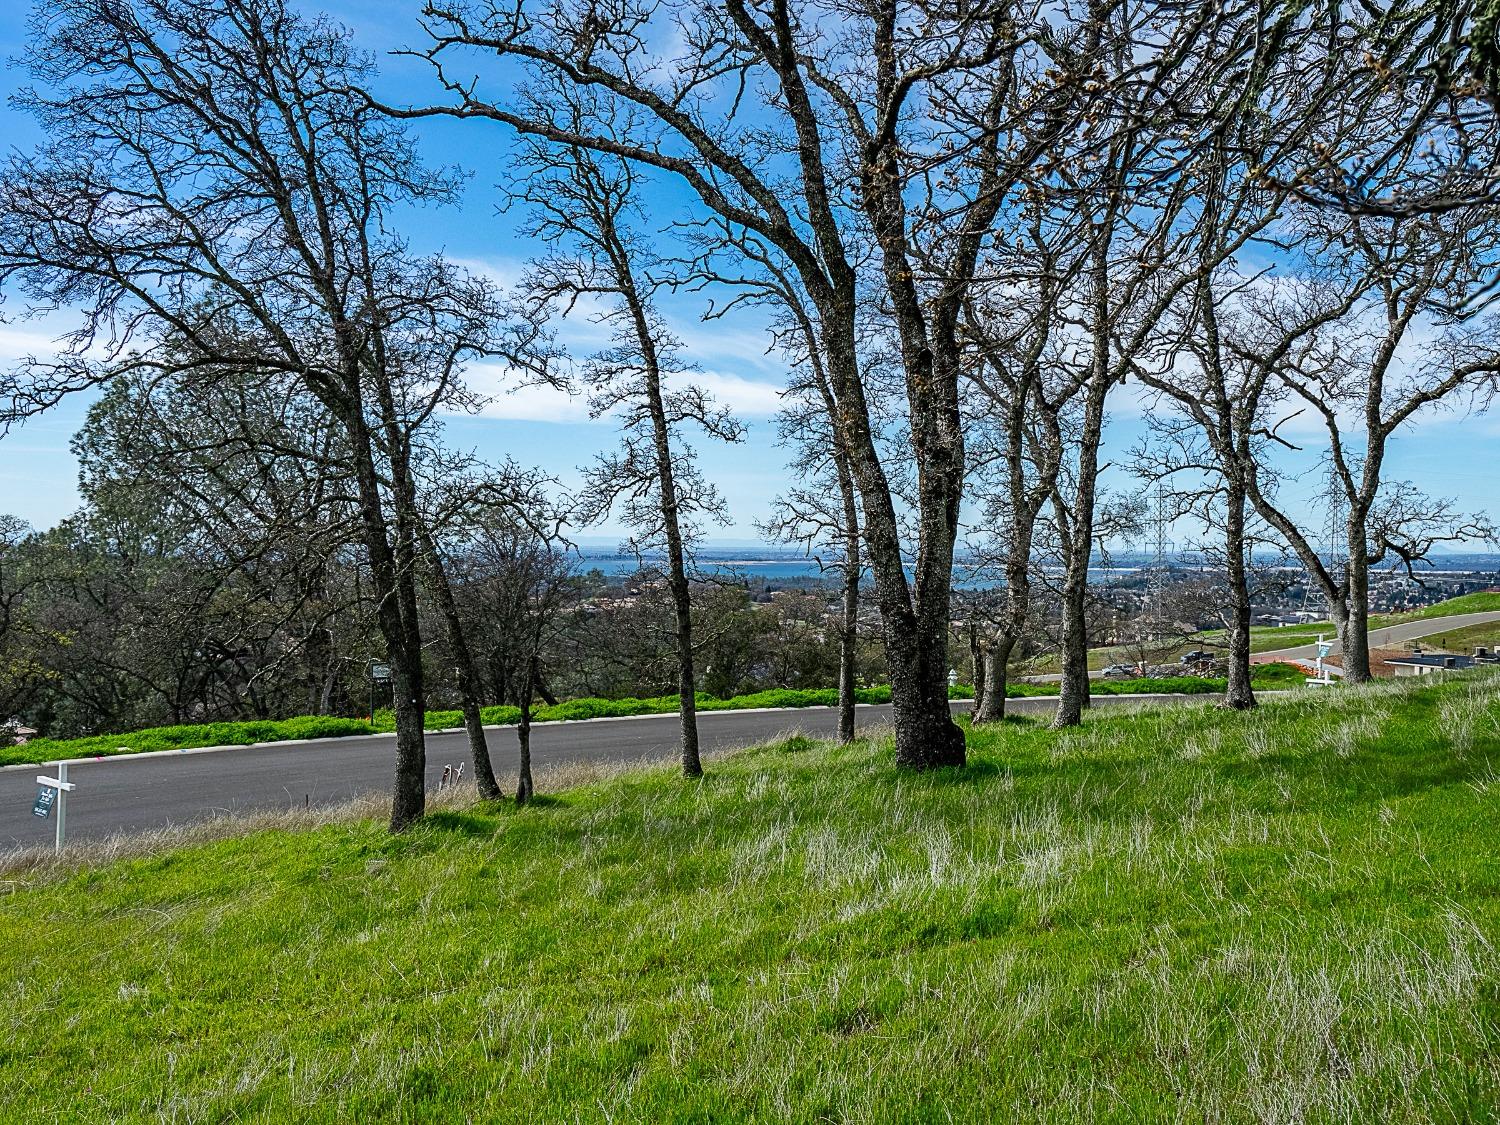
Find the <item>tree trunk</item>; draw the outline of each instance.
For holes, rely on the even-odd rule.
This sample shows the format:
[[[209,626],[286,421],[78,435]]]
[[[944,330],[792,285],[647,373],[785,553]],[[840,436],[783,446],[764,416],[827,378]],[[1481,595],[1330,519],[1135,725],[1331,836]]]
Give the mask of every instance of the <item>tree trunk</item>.
[[[1061,676],[1058,705],[1052,726],[1059,729],[1081,723],[1083,711],[1090,706],[1090,684],[1088,663],[1089,643],[1087,624],[1088,570],[1091,561],[1099,430],[1086,424],[1081,446],[1079,482],[1073,512],[1062,517],[1068,528],[1065,546],[1066,572],[1062,593]],[[1098,421],[1102,423],[1103,393],[1098,395]],[[1094,420],[1094,395],[1091,389],[1090,421]]]
[[[530,738],[532,702],[536,677],[536,662],[534,657],[528,660],[520,697],[520,716],[517,729],[519,756],[519,768],[516,801],[520,806],[527,803],[534,797],[534,785],[531,767]]]
[[[952,549],[957,527],[957,491],[938,504],[930,486],[920,505],[923,514],[922,549],[915,582],[908,581],[902,554],[902,540],[890,485],[872,435],[870,413],[859,374],[854,292],[851,279],[848,293],[822,310],[821,322],[830,382],[837,397],[839,438],[846,452],[863,511],[863,538],[874,584],[892,688],[892,717],[898,766],[919,769],[965,764],[964,732],[952,721],[947,694],[948,639],[952,573]]]
[[[692,646],[691,610],[689,586],[683,567],[679,549],[671,584],[676,618],[676,635],[678,666],[679,707],[682,772],[687,779],[701,777],[703,772],[699,751],[696,711],[694,657]]]
[[[1227,685],[1223,706],[1239,711],[1254,708],[1257,704],[1253,690],[1250,657],[1251,602],[1247,574],[1245,536],[1246,495],[1242,484],[1230,477],[1227,493],[1225,537],[1226,576],[1229,589],[1228,622],[1228,666]]]
[[[971,622],[969,629],[969,640],[971,664],[971,676],[974,695],[971,711],[971,721],[976,723],[982,721],[979,717],[984,709],[988,684],[987,677],[987,651],[979,644],[976,624]]]
[[[925,769],[964,765],[966,760],[964,733],[952,720],[949,702],[946,661],[947,649],[946,637],[935,637],[929,621],[910,631],[888,627],[886,645],[891,668],[893,716],[897,767]]]
[[[844,569],[843,615],[840,627],[840,662],[838,686],[838,742],[845,743],[852,741],[856,733],[857,645],[858,604],[860,567],[857,561],[852,565],[848,562],[846,545],[846,561]],[[858,534],[856,530],[854,550],[858,559]]]
[[[701,777],[703,773],[696,722],[696,690],[691,613],[691,592],[686,570],[685,551],[680,528],[678,498],[672,465],[668,426],[654,363],[648,385],[655,438],[664,530],[668,548],[669,586],[674,607],[682,772],[687,779]]]
[[[915,582],[908,585],[901,556],[900,539],[893,507],[881,508],[864,487],[866,540],[874,573],[891,682],[896,764],[902,768],[927,769],[966,764],[964,733],[952,720],[948,695],[949,613],[952,571],[952,535],[945,536],[941,527],[923,533],[924,555],[919,560]],[[928,515],[929,523],[939,517]]]
[[[674,469],[670,423],[666,413],[658,348],[645,303],[636,287],[628,262],[628,255],[621,246],[617,255],[621,263],[615,274],[631,316],[643,364],[646,404],[651,422],[663,530],[669,562],[669,587],[674,606],[682,769],[685,778],[697,778],[703,776],[696,720],[695,677],[691,614],[691,593],[687,574],[681,524],[680,499]],[[612,225],[607,232],[612,242],[617,238]]]
[[[357,409],[345,414],[356,471],[362,534],[369,561],[376,600],[376,615],[391,667],[396,735],[396,766],[392,797],[391,832],[400,832],[422,817],[425,810],[425,688],[422,664],[422,642],[416,615],[416,589],[411,566],[403,566],[389,538],[389,528],[372,450],[372,436]]]
[[[483,800],[499,800],[501,794],[489,754],[477,690],[479,678],[445,566],[430,533],[424,530],[422,534],[422,545],[430,579],[455,663],[455,675],[478,795]]]
[[[1362,540],[1356,545],[1351,538],[1347,585],[1348,589],[1347,613],[1339,625],[1343,678],[1346,683],[1365,683],[1372,679],[1368,623],[1369,611],[1368,585],[1369,581],[1369,568],[1364,559],[1364,544]]]
[[[1093,352],[1082,427],[1078,439],[1077,487],[1072,512],[1062,517],[1066,572],[1063,589],[1062,670],[1058,707],[1053,724],[1055,729],[1079,724],[1090,701],[1087,622],[1088,570],[1092,554],[1100,452],[1107,396],[1111,388],[1109,361],[1111,343],[1109,231],[1106,226],[1091,251],[1091,320]]]
[[[1004,720],[1006,712],[1008,687],[1008,663],[1018,639],[1011,632],[1001,632],[984,652],[986,690],[984,702],[976,717],[977,722],[986,723]]]
[[[855,738],[859,585],[862,568],[860,520],[854,481],[847,454],[835,427],[835,458],[844,516],[843,602],[840,632],[840,648],[838,742],[847,743]],[[836,406],[830,392],[824,401],[836,428]]]
[[[1074,580],[1071,575],[1063,591],[1062,665],[1058,707],[1052,724],[1056,729],[1081,723],[1083,711],[1090,705],[1090,684],[1088,672],[1088,643],[1086,613],[1086,583]]]

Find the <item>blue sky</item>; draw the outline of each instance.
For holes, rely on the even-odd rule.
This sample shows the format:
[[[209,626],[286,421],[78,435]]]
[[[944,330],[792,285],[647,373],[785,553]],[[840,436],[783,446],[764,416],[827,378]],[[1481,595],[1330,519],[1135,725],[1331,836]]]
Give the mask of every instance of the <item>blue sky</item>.
[[[684,298],[667,309],[706,383],[734,406],[749,428],[746,443],[730,449],[698,441],[704,471],[724,495],[736,522],[712,533],[715,540],[754,539],[754,523],[769,515],[774,497],[786,486],[785,453],[775,445],[774,412],[784,369],[765,353],[765,336],[752,316],[705,325],[698,322],[698,308]],[[425,156],[434,163],[463,165],[472,176],[461,208],[414,213],[405,229],[417,249],[439,250],[502,278],[514,277],[531,250],[515,231],[519,216],[498,213],[495,183],[504,176],[508,137],[501,127],[477,122],[429,121],[416,126]],[[614,444],[616,435],[608,421],[590,422],[582,402],[533,392],[498,397],[483,416],[449,419],[448,440],[496,461],[508,456],[521,463],[541,466],[567,484],[577,481],[577,468]],[[79,398],[0,440],[0,511],[19,515],[38,527],[51,526],[77,507],[76,466],[67,445],[88,404]],[[1488,509],[1493,503],[1500,419],[1438,415],[1396,442],[1390,476],[1414,480],[1436,494],[1455,497],[1468,509]],[[367,3],[328,3],[324,9],[355,28],[363,47],[380,54],[420,40],[416,0],[373,0]],[[382,59],[382,94],[394,102],[422,102],[438,96],[424,62],[387,56]],[[15,304],[0,309],[12,321],[0,324],[0,362],[26,350],[44,348],[57,327],[14,321]],[[23,45],[27,5],[0,3],[0,57],[13,58]],[[1139,403],[1122,398],[1107,438],[1116,456],[1140,436]],[[28,118],[0,106],[0,137],[8,148],[28,148],[38,137]],[[0,89],[9,94],[23,81],[18,69],[0,71]],[[657,202],[666,222],[681,202],[668,198]],[[620,535],[618,524],[590,530],[591,538]]]

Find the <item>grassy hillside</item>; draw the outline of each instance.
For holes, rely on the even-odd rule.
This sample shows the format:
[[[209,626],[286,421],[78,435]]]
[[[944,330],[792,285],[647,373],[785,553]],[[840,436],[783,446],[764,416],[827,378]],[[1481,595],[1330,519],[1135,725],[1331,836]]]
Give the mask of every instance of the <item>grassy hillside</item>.
[[[1470,653],[1475,647],[1500,648],[1500,621],[1473,625],[1426,636],[1420,642],[1425,649],[1439,648],[1458,653]]]
[[[1022,721],[971,735],[972,765],[924,777],[897,774],[884,740],[839,748],[796,739],[717,761],[701,784],[649,769],[563,793],[522,811],[508,806],[444,813],[398,840],[370,821],[260,834],[85,870],[21,868],[0,881],[0,1120],[537,1121],[1493,1121],[1500,1084],[1500,678],[1406,683],[1289,697],[1250,717],[1191,707],[1097,716],[1061,735]]]

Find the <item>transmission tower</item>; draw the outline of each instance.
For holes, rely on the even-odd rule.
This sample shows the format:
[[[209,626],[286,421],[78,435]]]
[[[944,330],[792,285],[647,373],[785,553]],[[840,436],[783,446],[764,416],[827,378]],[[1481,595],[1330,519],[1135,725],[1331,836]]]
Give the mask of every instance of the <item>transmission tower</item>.
[[[1329,574],[1336,584],[1341,581],[1348,562],[1347,539],[1348,503],[1344,486],[1336,465],[1330,456],[1322,499],[1324,518],[1320,556]],[[1309,570],[1306,575],[1304,609],[1308,608],[1317,584]],[[1328,605],[1329,614],[1333,612],[1333,605]]]

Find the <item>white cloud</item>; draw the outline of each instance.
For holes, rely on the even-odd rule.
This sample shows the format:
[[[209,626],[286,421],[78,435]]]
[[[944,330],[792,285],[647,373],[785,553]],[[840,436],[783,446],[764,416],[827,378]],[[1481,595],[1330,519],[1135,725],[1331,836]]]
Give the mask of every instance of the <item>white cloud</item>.
[[[475,276],[484,278],[503,289],[510,289],[519,281],[524,271],[524,263],[512,258],[472,257],[450,255],[447,259],[451,264]]]
[[[469,370],[469,381],[474,390],[488,399],[479,416],[500,420],[544,422],[613,424],[612,418],[590,419],[586,395],[572,395],[551,386],[525,384],[514,370],[502,364],[479,364]],[[719,403],[725,405],[742,418],[768,417],[781,408],[780,385],[746,378],[734,373],[709,370],[691,372],[671,377],[669,382],[679,385],[693,383],[703,388]]]
[[[715,400],[729,407],[734,413],[743,417],[766,417],[774,414],[781,408],[781,385],[749,379],[736,374],[706,370],[689,373],[681,377],[681,381],[695,383],[711,394]]]
[[[61,348],[60,339],[68,332],[78,327],[78,317],[61,313],[22,322],[0,323],[0,361],[15,361],[27,356],[48,357],[57,353]]]
[[[473,390],[488,400],[479,412],[480,417],[504,420],[568,423],[591,422],[586,401],[583,395],[571,395],[552,386],[525,382],[514,369],[502,364],[476,364],[468,370],[468,382]]]

